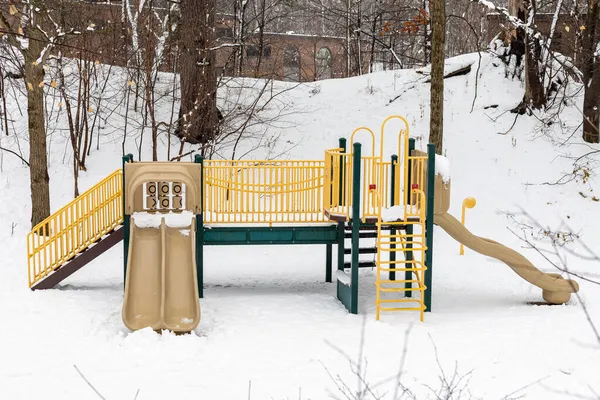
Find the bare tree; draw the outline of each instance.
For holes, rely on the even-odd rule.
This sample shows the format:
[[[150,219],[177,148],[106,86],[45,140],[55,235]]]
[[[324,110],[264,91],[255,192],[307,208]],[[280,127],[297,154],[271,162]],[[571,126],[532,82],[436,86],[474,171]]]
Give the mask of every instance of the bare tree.
[[[588,1],[587,15],[585,29],[583,30],[582,63],[584,91],[583,112],[583,138],[586,142],[595,143],[600,143],[600,138],[599,132],[600,112],[598,108],[600,105],[600,55],[598,49],[599,42],[598,35],[599,21],[600,15],[598,1],[595,0]]]
[[[9,45],[16,49],[21,59],[21,75],[18,77],[23,79],[27,92],[28,125],[30,149],[29,159],[30,169],[30,182],[32,207],[31,222],[33,227],[50,215],[49,184],[49,179],[47,163],[47,151],[46,132],[44,116],[44,66],[53,49],[62,42],[68,33],[74,33],[75,29],[68,31],[59,24],[59,20],[55,14],[60,5],[58,1],[30,0],[20,3],[21,11],[13,4],[9,4],[8,11],[4,7],[0,12],[0,27],[5,34]]]
[[[213,42],[215,11],[215,0],[182,0],[180,4],[181,10],[181,21],[178,34],[180,51],[179,62],[179,68],[181,83],[181,98],[179,128],[178,135],[185,142],[207,144],[216,136],[218,125],[216,102],[216,93],[217,85],[214,67],[214,50],[210,49]],[[204,147],[201,154],[205,154],[209,150]]]
[[[430,130],[429,141],[435,145],[437,154],[442,154],[443,148],[443,140],[444,80],[444,58],[445,25],[446,21],[445,4],[445,0],[432,0],[432,40],[431,63],[430,118]]]

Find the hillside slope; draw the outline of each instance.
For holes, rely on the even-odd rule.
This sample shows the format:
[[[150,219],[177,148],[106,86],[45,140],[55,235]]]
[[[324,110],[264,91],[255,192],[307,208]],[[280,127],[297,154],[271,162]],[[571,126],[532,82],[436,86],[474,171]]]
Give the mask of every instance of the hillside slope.
[[[598,286],[579,278],[581,298],[562,306],[550,307],[527,304],[541,301],[541,291],[522,280],[501,262],[468,251],[459,257],[459,245],[440,229],[435,229],[433,309],[421,324],[416,313],[385,314],[378,323],[374,316],[374,272],[361,271],[360,316],[349,315],[335,297],[335,285],[324,283],[324,249],[308,246],[207,248],[204,292],[201,323],[192,335],[155,334],[147,330],[128,333],[121,321],[123,287],[121,246],[117,246],[63,283],[59,289],[34,293],[27,290],[25,240],[30,217],[28,171],[15,156],[3,152],[0,176],[0,310],[4,322],[0,335],[0,399],[92,399],[95,395],[80,373],[107,399],[133,399],[139,389],[138,400],[167,398],[260,399],[325,399],[330,393],[344,399],[344,390],[363,390],[366,381],[373,391],[363,398],[389,399],[406,389],[419,398],[436,398],[442,374],[464,392],[462,397],[554,399],[599,394],[600,349],[580,303],[600,325],[600,291]],[[477,53],[447,60],[447,69],[474,63],[471,73],[445,80],[445,155],[449,158],[452,180],[451,214],[459,218],[462,198],[475,196],[478,205],[467,213],[467,227],[475,234],[493,239],[519,251],[543,271],[557,272],[542,254],[527,247],[515,234],[523,234],[542,248],[551,248],[550,238],[534,222],[553,231],[574,231],[581,240],[558,239],[570,271],[599,280],[598,259],[584,260],[571,253],[588,255],[584,243],[600,254],[596,238],[600,236],[600,204],[592,199],[600,189],[596,174],[559,185],[548,185],[574,169],[572,159],[595,149],[570,133],[580,122],[576,105],[567,107],[560,116],[562,121],[540,131],[539,119],[508,113],[522,98],[522,83],[504,78],[504,66],[489,55],[483,55],[477,76]],[[322,159],[326,148],[336,147],[339,136],[349,138],[352,130],[365,124],[377,132],[384,118],[395,113],[406,117],[420,149],[427,143],[429,87],[418,70],[379,72],[361,77],[301,84],[274,82],[274,90],[288,89],[262,111],[266,121],[279,114],[278,121],[253,127],[256,137],[242,142],[236,154],[254,150],[248,157]],[[88,158],[88,171],[81,174],[81,191],[120,166],[124,109],[106,116],[99,146]],[[72,172],[64,116],[59,116],[50,141],[50,173],[53,211],[72,198]],[[8,104],[17,136],[2,137],[0,145],[27,154],[25,136],[26,118],[18,112],[19,101]],[[247,98],[262,86],[260,80],[234,80],[220,94],[224,110],[238,97]],[[137,155],[137,141],[143,140],[142,159],[150,159],[149,133],[141,140],[138,132],[126,140],[124,149]],[[386,158],[396,152],[396,139],[392,133],[385,136]],[[115,72],[108,89],[118,93],[122,77]],[[160,159],[166,158],[166,138],[161,136]],[[358,379],[348,358],[361,363]],[[369,138],[361,135],[365,153],[370,152]],[[160,119],[168,119],[168,107],[161,106]],[[161,79],[166,88],[172,78],[165,74]]]

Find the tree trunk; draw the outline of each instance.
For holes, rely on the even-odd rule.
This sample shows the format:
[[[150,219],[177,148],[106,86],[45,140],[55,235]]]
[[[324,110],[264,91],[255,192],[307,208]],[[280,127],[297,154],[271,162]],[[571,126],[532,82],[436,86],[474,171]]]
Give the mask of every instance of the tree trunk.
[[[525,92],[522,102],[512,111],[524,114],[527,108],[538,109],[542,109],[546,104],[546,95],[539,71],[539,64],[541,56],[541,46],[539,40],[535,39],[529,34],[522,27],[518,27],[514,38],[512,42],[511,50],[520,59],[522,50],[524,58],[525,82]],[[530,12],[535,13],[535,0],[517,0],[509,8],[511,11],[516,12],[516,17],[525,22],[529,22]],[[521,60],[517,60],[517,66],[520,64]]]
[[[28,124],[30,148],[29,162],[30,166],[30,181],[32,208],[31,222],[33,227],[50,215],[49,178],[47,166],[47,156],[46,135],[44,115],[44,104],[43,87],[39,87],[45,75],[41,65],[34,65],[35,59],[28,54],[40,55],[42,40],[30,40],[30,48],[24,59],[25,69],[24,78],[26,87],[28,91]]]
[[[598,107],[599,101],[598,103],[599,96],[598,92],[589,89],[585,91],[583,109],[583,140],[589,143],[600,143],[599,127],[600,117]]]
[[[429,142],[434,144],[436,149],[436,154],[442,154],[443,148],[443,133],[444,91],[444,59],[445,25],[446,16],[445,13],[445,0],[432,0],[432,36],[431,63],[430,111],[430,131]]]
[[[210,50],[213,39],[214,14],[215,4],[214,0],[182,0],[180,4],[182,18],[179,35],[180,45],[179,67],[181,87],[180,124],[179,136],[184,141],[195,144],[203,143],[203,154],[207,149],[208,145],[215,137],[218,123],[216,107],[216,78],[214,70],[214,51]]]
[[[525,40],[525,59],[526,81],[526,89],[524,101],[525,105],[529,105],[534,109],[542,109],[546,103],[545,91],[542,83],[540,77],[538,65],[541,55],[541,48],[538,41],[532,38],[531,35],[526,35]]]
[[[582,43],[583,44],[582,53],[584,85],[583,120],[583,140],[590,143],[600,143],[599,127],[600,117],[598,108],[600,107],[600,60],[595,55],[597,45],[598,41],[596,33],[598,26],[598,20],[600,13],[598,1],[594,0],[590,0],[588,4],[586,28],[583,32]]]

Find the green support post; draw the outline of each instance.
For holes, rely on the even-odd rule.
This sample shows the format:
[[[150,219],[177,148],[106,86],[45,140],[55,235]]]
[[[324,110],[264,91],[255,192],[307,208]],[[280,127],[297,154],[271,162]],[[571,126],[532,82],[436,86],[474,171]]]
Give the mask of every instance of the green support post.
[[[203,258],[204,236],[203,214],[204,206],[204,182],[203,159],[199,154],[195,155],[194,162],[201,164],[200,189],[200,214],[196,214],[196,266],[198,290],[199,298],[203,298]]]
[[[391,155],[391,175],[390,206],[394,207],[395,203],[395,195],[397,188],[395,187],[396,177],[396,166],[398,162],[398,155]],[[391,237],[390,244],[390,268],[396,268],[396,254],[395,250],[396,248],[395,241],[396,241],[395,237],[397,230],[394,228],[390,228],[390,233]],[[389,280],[395,281],[396,275],[395,271],[389,271]]]
[[[435,144],[428,144],[427,186],[426,223],[426,244],[427,248],[425,256],[425,264],[427,268],[425,272],[425,282],[426,288],[424,297],[425,297],[424,301],[427,313],[431,311],[432,291],[433,259],[433,244],[434,210],[434,200],[435,174]]]
[[[408,170],[406,186],[407,190],[405,190],[405,199],[406,205],[410,203],[412,188],[411,189],[412,179],[412,162],[409,158],[407,165]],[[413,235],[414,231],[414,227],[412,224],[408,224],[406,228],[407,240],[406,249],[412,249],[412,237],[409,235]],[[414,278],[412,271],[405,271],[405,289],[409,289],[412,288],[412,283],[408,281]],[[414,138],[410,138],[408,152],[409,156],[412,156],[412,153],[415,148],[415,142],[416,142]],[[412,250],[407,250],[405,253],[405,261],[413,261],[413,254]],[[405,297],[412,297],[412,290],[405,290]],[[404,264],[414,266],[412,263]]]
[[[338,222],[337,227],[337,241],[338,245],[337,246],[338,250],[337,255],[338,255],[337,260],[337,270],[344,271],[344,253],[345,233],[344,226],[345,226],[344,222]],[[340,301],[342,300],[341,285],[342,285],[336,278],[336,293],[337,297]]]
[[[122,177],[122,199],[123,221],[123,253],[124,271],[123,275],[124,279],[124,288],[126,283],[126,278],[128,255],[129,246],[130,238],[130,215],[126,214],[125,187],[125,164],[129,162],[133,162],[133,154],[128,154],[122,157],[122,166],[123,170]]]
[[[354,314],[358,314],[358,282],[359,248],[359,236],[361,220],[360,211],[360,197],[361,167],[361,143],[354,143],[353,148],[353,165],[352,208],[352,239],[351,262],[351,302],[350,313]]]
[[[326,274],[325,281],[328,282],[332,282],[332,249],[332,244],[326,244]]]

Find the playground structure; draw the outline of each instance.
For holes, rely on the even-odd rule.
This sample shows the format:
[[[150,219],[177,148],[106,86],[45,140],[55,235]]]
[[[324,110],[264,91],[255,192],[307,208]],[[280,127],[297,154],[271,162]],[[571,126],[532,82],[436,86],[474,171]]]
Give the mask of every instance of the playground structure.
[[[564,303],[578,290],[577,283],[538,270],[523,256],[495,242],[475,236],[449,214],[450,183],[435,173],[435,147],[429,144],[426,153],[415,149],[415,139],[410,139],[408,122],[400,116],[390,116],[382,123],[377,153],[374,131],[366,127],[357,128],[350,137],[350,147],[342,137],[337,148],[325,150],[324,160],[204,160],[198,156],[191,162],[134,162],[131,155],[123,156],[123,166],[38,225],[27,236],[29,287],[33,289],[50,289],[119,242],[124,241],[124,281],[123,323],[132,330],[149,326],[156,330],[167,329],[178,332],[190,332],[200,321],[199,298],[203,297],[204,245],[285,245],[304,244],[325,245],[325,280],[331,283],[335,277],[337,297],[350,313],[358,314],[359,267],[376,269],[375,289],[376,319],[384,311],[418,311],[422,322],[425,311],[431,311],[434,223],[446,230],[453,238],[475,251],[502,260],[524,279],[542,289],[544,300],[554,304]],[[398,132],[398,152],[387,161],[383,159],[385,127],[391,119],[404,125]],[[370,135],[372,152],[365,156],[355,137],[358,132]],[[337,247],[337,271],[333,271],[333,244]],[[374,261],[360,260],[360,254],[373,254]],[[371,239],[375,245],[364,246]],[[352,259],[345,263],[345,255]]]

